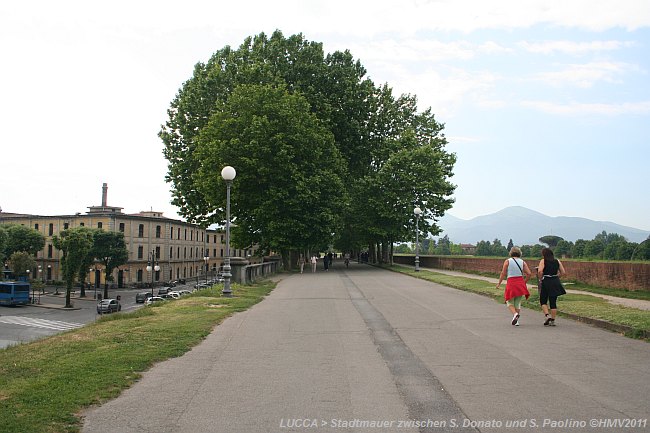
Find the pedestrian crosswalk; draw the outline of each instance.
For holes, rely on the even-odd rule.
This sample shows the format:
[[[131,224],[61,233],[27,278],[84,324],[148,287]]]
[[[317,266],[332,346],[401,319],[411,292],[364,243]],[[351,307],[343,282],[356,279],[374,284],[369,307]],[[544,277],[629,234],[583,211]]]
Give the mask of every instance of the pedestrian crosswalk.
[[[81,323],[72,323],[60,321],[25,317],[19,316],[0,316],[0,323],[12,324],[17,325],[63,331],[78,328],[85,325]]]

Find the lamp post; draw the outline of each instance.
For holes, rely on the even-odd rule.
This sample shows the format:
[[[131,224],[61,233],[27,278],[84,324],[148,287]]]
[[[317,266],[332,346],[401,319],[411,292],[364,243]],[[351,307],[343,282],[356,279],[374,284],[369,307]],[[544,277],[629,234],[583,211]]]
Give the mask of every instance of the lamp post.
[[[224,260],[223,272],[224,282],[224,287],[222,293],[224,297],[233,297],[230,285],[231,272],[230,259],[230,191],[232,183],[236,175],[236,171],[232,166],[227,166],[222,169],[221,174],[222,177],[225,181],[227,186],[226,203],[226,254]]]
[[[158,263],[155,259],[156,259],[155,254],[155,250],[153,250],[149,253],[148,258],[148,263],[146,267],[147,272],[151,272],[151,297],[155,296],[154,295],[154,271],[156,272],[160,271],[160,267]]]
[[[205,281],[207,285],[208,279],[208,265],[209,257],[206,249],[205,256],[203,257],[204,263],[204,265]]]
[[[413,211],[416,217],[416,234],[415,257],[415,270],[416,272],[420,270],[419,265],[419,218],[422,212],[420,208],[416,206]]]

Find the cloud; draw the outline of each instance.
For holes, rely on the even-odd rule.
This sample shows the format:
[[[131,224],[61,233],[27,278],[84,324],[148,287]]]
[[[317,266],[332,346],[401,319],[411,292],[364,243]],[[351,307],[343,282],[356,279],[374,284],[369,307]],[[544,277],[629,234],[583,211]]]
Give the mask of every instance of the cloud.
[[[601,103],[583,103],[573,102],[565,104],[542,101],[524,101],[520,104],[524,107],[532,109],[549,114],[558,115],[581,116],[596,115],[617,116],[622,115],[645,115],[650,114],[650,101],[645,101],[613,104]]]
[[[534,42],[522,41],[516,44],[526,51],[537,54],[553,54],[557,52],[567,54],[576,55],[595,52],[610,51],[634,46],[636,42],[630,41],[597,41],[585,42],[563,41],[552,41]]]
[[[619,77],[626,73],[633,71],[640,71],[636,65],[620,62],[593,62],[585,64],[573,64],[561,71],[539,73],[533,79],[545,82],[550,85],[557,87],[565,85],[571,85],[583,88],[590,88],[595,84],[600,81],[612,83],[620,83],[621,79]]]

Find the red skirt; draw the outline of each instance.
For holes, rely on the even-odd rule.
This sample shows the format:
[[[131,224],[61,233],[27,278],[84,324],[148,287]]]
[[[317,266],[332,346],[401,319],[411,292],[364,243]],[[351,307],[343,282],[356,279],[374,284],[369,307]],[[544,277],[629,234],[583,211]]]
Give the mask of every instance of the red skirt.
[[[516,277],[511,277],[507,279],[504,295],[505,300],[507,301],[514,298],[518,296],[525,296],[527,300],[530,295],[523,277],[520,276]]]

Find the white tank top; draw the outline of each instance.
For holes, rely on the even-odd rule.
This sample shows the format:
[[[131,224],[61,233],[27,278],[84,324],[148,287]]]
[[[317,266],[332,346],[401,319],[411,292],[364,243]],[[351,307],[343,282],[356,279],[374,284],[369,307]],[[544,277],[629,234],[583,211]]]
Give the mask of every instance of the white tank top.
[[[508,261],[508,265],[507,278],[523,276],[524,261],[522,259],[518,258],[510,258]],[[516,260],[517,264],[514,264]],[[518,263],[519,267],[517,265]],[[520,269],[521,266],[521,271]]]

